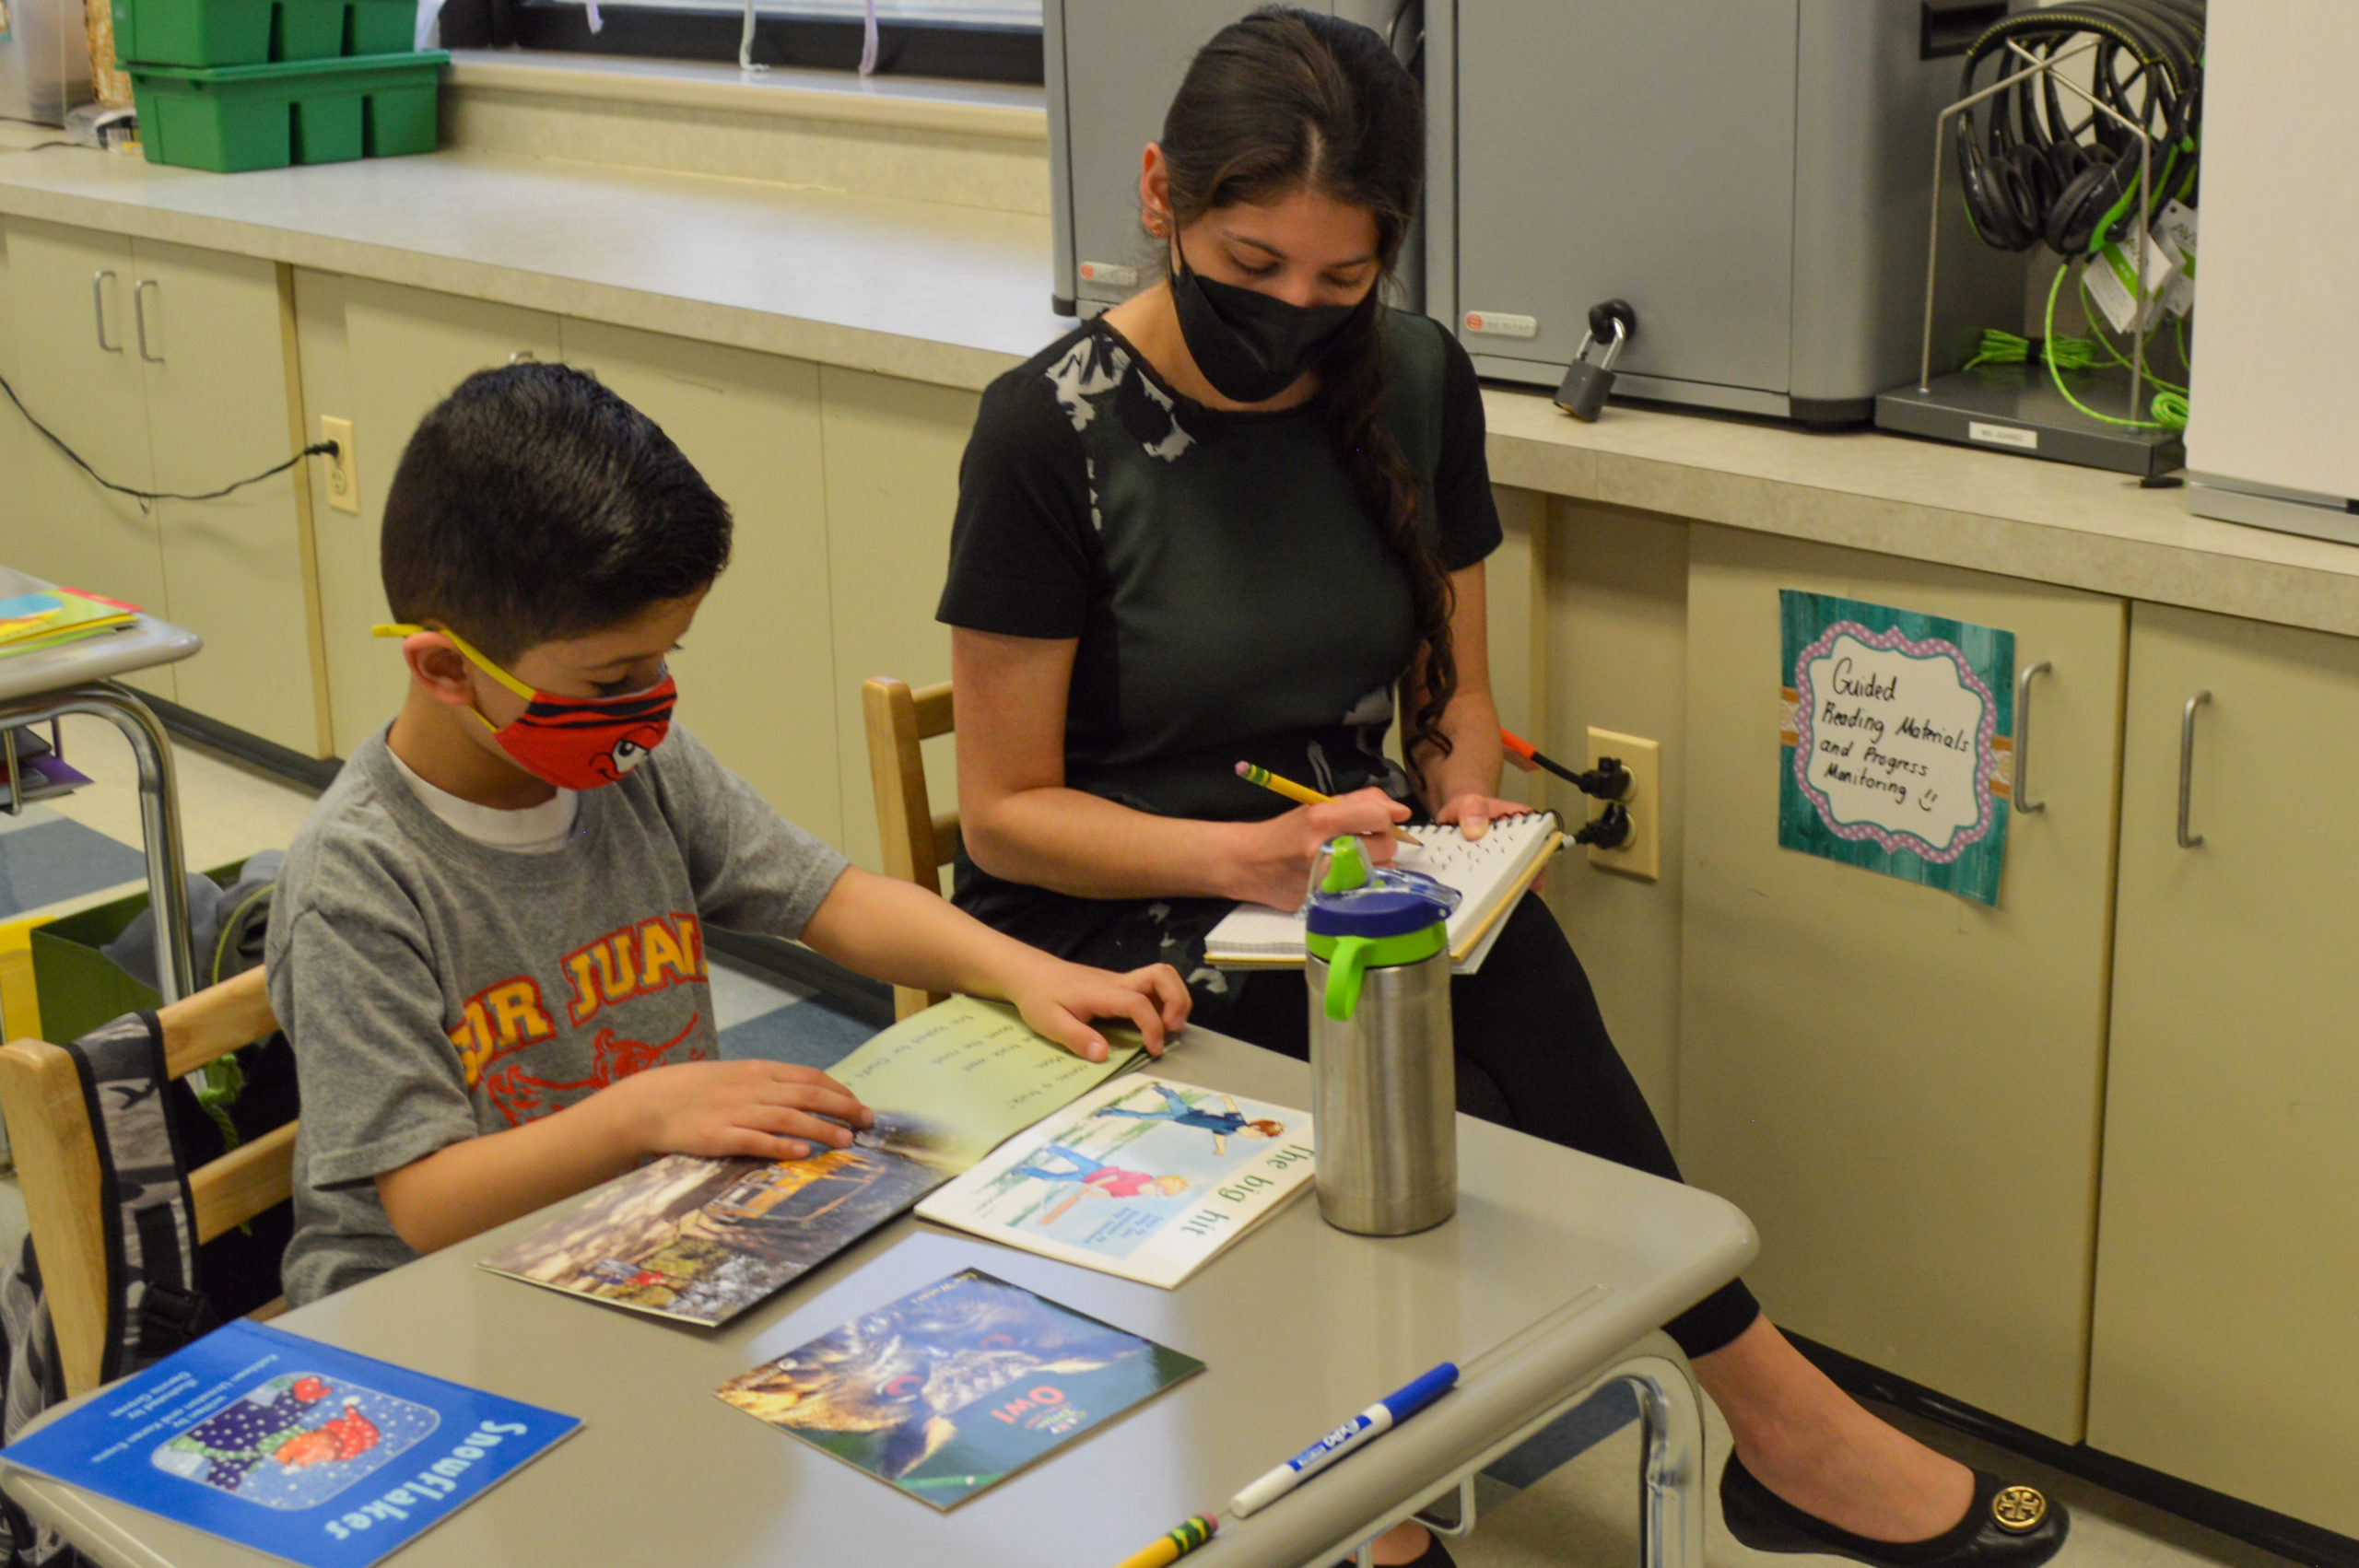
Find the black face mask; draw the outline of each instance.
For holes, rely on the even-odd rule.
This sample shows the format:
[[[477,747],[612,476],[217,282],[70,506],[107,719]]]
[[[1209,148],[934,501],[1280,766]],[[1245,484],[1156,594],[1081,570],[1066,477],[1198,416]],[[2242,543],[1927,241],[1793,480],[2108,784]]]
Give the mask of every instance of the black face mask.
[[[1211,386],[1225,397],[1241,404],[1256,404],[1274,397],[1320,363],[1351,318],[1373,301],[1375,289],[1358,305],[1301,306],[1250,289],[1203,278],[1190,268],[1175,242],[1176,263],[1170,283],[1180,331],[1191,356]]]

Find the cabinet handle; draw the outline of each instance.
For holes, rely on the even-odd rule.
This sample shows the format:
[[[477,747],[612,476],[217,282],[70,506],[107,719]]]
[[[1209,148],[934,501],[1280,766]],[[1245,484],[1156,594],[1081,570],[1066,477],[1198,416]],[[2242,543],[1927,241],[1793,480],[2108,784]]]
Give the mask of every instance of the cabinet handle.
[[[2177,837],[2178,848],[2191,849],[2204,845],[2204,836],[2189,832],[2194,733],[2197,709],[2212,700],[2212,694],[2207,688],[2189,696],[2183,709],[2179,762]]]
[[[135,287],[135,317],[140,357],[150,363],[164,363],[164,356],[150,352],[147,315],[145,302],[147,290],[160,288],[155,279],[141,279]]]
[[[117,277],[116,273],[111,269],[104,269],[94,273],[91,283],[97,339],[101,351],[111,353],[123,352],[123,345],[119,343],[108,343],[107,336],[105,286]]]
[[[2031,731],[2031,684],[2035,677],[2052,673],[2051,661],[2042,661],[2020,670],[2016,684],[2014,715],[2014,766],[2013,786],[2013,811],[2026,813],[2044,813],[2046,802],[2029,800],[2027,791]]]

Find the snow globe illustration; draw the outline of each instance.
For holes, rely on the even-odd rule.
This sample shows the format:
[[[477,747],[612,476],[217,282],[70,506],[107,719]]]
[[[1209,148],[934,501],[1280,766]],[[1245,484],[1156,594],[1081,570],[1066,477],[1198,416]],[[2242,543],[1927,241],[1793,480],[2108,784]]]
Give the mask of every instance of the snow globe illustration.
[[[282,1510],[303,1510],[331,1500],[431,1434],[441,1419],[431,1408],[328,1376],[294,1372],[271,1378],[154,1450],[150,1460],[158,1469],[261,1505]]]

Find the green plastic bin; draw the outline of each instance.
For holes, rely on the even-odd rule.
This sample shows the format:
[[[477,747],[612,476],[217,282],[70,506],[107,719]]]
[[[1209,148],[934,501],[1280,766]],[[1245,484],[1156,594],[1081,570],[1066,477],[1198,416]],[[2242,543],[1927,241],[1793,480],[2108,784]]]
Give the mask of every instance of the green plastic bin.
[[[414,52],[417,8],[417,0],[347,0],[349,24],[345,35],[344,53],[349,55],[374,55]]]
[[[148,895],[143,891],[34,928],[28,940],[43,1036],[53,1043],[65,1043],[125,1012],[156,1008],[159,995],[117,965],[99,950],[116,940],[148,903]],[[242,866],[242,860],[202,873],[222,887],[233,884]],[[210,958],[199,955],[200,968]]]
[[[450,56],[436,51],[209,68],[129,64],[143,148],[149,162],[229,172],[428,152],[437,145],[440,71]]]
[[[268,59],[275,7],[274,0],[111,0],[115,48],[119,61],[204,66],[257,63]]]
[[[412,52],[414,43],[417,0],[111,0],[117,55],[121,64],[205,68]]]
[[[273,35],[264,60],[270,62],[313,61],[336,58],[355,52],[346,48],[347,9],[344,0],[278,0],[274,6]],[[192,0],[196,5],[213,4],[217,0]]]

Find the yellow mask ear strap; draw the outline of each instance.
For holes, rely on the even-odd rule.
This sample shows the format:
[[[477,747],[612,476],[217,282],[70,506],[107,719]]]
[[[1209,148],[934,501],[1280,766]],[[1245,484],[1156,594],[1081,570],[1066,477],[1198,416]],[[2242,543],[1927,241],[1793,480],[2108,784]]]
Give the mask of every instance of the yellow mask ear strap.
[[[434,627],[405,623],[388,623],[373,626],[372,635],[378,637],[405,637],[424,632],[432,632],[446,638],[472,662],[505,687],[529,702],[536,696],[534,688],[521,681],[485,656],[456,632],[445,627]]]

